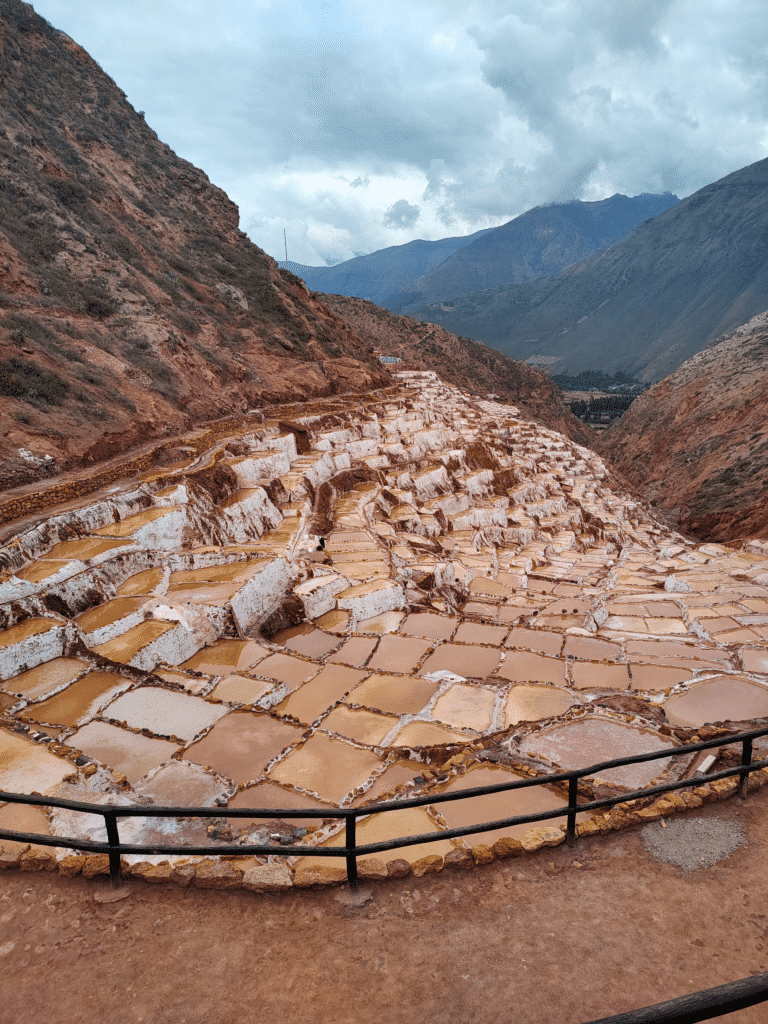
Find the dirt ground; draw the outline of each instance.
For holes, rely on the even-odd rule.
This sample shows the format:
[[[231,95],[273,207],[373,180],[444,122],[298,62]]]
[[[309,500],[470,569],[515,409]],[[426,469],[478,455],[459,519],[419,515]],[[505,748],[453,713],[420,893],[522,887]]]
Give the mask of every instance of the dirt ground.
[[[497,1024],[577,1024],[768,970],[768,787],[746,800],[710,805],[689,813],[698,816],[714,815],[747,831],[747,843],[713,867],[687,872],[650,856],[637,830],[580,841],[572,851],[565,846],[471,870],[367,884],[359,900],[345,887],[272,896],[126,883],[126,898],[100,903],[114,893],[107,881],[8,871],[0,877],[0,1024],[36,1024],[43,1020],[73,1024],[286,1024],[290,1021],[342,1024]],[[768,1003],[720,1018],[738,1024],[766,1024]]]

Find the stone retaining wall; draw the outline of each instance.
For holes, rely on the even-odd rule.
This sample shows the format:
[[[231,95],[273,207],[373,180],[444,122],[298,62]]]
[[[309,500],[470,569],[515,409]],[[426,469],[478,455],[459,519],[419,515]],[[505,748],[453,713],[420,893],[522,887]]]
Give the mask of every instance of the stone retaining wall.
[[[159,442],[151,448],[125,460],[94,471],[93,474],[81,478],[47,486],[43,486],[38,490],[17,496],[0,503],[0,526],[23,517],[90,494],[122,478],[135,476],[152,469],[158,456],[164,452],[181,446],[191,448],[198,456],[209,450],[216,441],[231,434],[240,433],[247,418],[241,415],[222,420],[202,430],[180,437]],[[257,419],[261,422],[261,412]]]

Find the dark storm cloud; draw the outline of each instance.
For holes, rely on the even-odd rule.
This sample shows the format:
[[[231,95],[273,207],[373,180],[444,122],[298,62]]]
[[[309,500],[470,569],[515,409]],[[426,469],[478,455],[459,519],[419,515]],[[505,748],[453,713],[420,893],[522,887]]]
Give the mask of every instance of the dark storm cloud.
[[[384,216],[384,221],[385,225],[393,227],[409,227],[415,224],[419,217],[420,213],[420,207],[409,203],[405,200],[401,199],[388,208]]]

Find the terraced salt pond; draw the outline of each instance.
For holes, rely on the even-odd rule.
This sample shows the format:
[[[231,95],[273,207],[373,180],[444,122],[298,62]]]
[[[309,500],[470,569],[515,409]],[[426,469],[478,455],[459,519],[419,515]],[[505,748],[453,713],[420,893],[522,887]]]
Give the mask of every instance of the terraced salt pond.
[[[444,792],[511,778],[542,777],[631,753],[667,749],[720,724],[733,729],[768,720],[768,549],[758,540],[737,548],[689,542],[665,528],[651,510],[606,485],[607,471],[597,456],[496,402],[473,400],[429,374],[405,374],[389,390],[350,404],[339,399],[289,408],[248,428],[216,449],[216,460],[233,471],[238,487],[215,502],[191,465],[178,465],[15,536],[0,553],[0,788],[107,801],[328,811],[319,819],[223,819],[211,826],[212,841],[281,834],[306,844],[344,842],[333,809],[371,805],[372,813],[357,824],[360,843],[564,806],[564,791],[549,785],[385,814],[374,811],[383,799]],[[387,861],[405,860],[419,872],[469,856],[481,861],[545,841],[529,825],[395,850],[369,871],[387,874]],[[689,761],[676,757],[606,772],[589,785],[634,788],[689,771]],[[41,829],[80,828],[78,817],[0,806],[0,822],[33,821]],[[293,857],[284,869],[295,884],[338,876],[335,861]],[[135,839],[163,834],[199,837],[204,824],[135,820],[127,829]],[[599,817],[579,819],[584,830],[607,828]],[[71,854],[58,848],[50,856],[70,870]],[[241,857],[237,871],[265,860]],[[545,840],[558,842],[557,818]]]

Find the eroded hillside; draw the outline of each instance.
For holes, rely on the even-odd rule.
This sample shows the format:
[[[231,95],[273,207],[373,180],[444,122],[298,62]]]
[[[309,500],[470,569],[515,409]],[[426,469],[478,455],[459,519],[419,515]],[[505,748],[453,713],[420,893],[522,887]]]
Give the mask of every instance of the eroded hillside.
[[[763,313],[723,340],[692,357],[675,372],[635,400],[628,412],[595,444],[648,501],[655,503],[677,527],[700,538],[725,541],[768,536],[768,394],[765,381],[768,370],[768,314]]]
[[[553,373],[573,373],[588,369],[628,372],[646,382],[659,381],[704,347],[768,307],[768,270],[765,241],[768,228],[768,160],[760,160],[705,187],[643,225],[609,248],[564,270],[561,274],[525,284],[464,295],[454,301],[411,308],[411,314],[485,342],[519,359],[542,355],[558,358]]]
[[[485,395],[491,393],[502,399],[515,402],[530,416],[563,433],[581,444],[590,446],[594,436],[564,405],[560,390],[547,375],[522,362],[512,360],[493,349],[471,339],[458,337],[437,324],[426,324],[407,316],[397,315],[365,300],[339,295],[318,294],[319,299],[383,354],[400,358],[411,369],[433,369],[448,383]]]
[[[0,10],[0,60],[3,70],[0,128],[0,427],[6,439],[0,471],[0,486],[37,476],[39,459],[47,455],[48,471],[117,452],[139,441],[239,411],[259,403],[378,384],[386,378],[364,341],[310,295],[300,280],[282,271],[238,229],[238,208],[198,170],[164,146],[120,90],[73,40],[52,28],[24,3],[6,2]]]
[[[197,169],[164,146],[117,86],[71,38],[57,31],[20,0],[5,0],[0,7],[0,64],[2,68],[0,121],[0,426],[5,442],[0,453],[0,488],[9,488],[113,456],[147,441],[277,402],[381,387],[392,379],[372,353],[380,337],[363,335],[311,294],[302,280],[283,270],[239,230],[237,207]],[[563,407],[555,396],[552,426],[562,426]],[[459,360],[467,367],[484,353],[476,346]],[[524,386],[541,391],[537,374],[526,376]],[[544,402],[532,396],[544,420]]]

